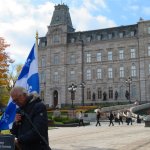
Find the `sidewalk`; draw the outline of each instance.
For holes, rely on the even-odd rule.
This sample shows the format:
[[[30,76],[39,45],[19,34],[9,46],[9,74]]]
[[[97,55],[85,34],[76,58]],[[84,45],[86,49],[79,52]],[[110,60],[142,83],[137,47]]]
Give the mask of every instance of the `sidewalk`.
[[[107,122],[103,123],[100,124],[103,126],[95,126],[96,122],[92,122],[90,126],[80,127],[60,127],[49,130],[49,142],[52,149],[53,150],[150,150],[150,129],[149,127],[145,127],[144,123],[140,124],[133,123],[132,127],[131,125],[127,126],[124,122],[124,124],[119,126],[116,122],[114,126],[109,127]]]

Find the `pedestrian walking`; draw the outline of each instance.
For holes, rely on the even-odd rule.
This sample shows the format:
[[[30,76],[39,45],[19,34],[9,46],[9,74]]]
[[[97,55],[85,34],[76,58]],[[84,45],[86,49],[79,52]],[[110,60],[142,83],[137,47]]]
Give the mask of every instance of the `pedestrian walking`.
[[[84,126],[83,115],[82,111],[80,111],[78,116],[79,122],[79,127],[82,123],[82,126]]]
[[[119,126],[121,121],[122,125],[123,123],[123,118],[122,120],[123,115],[121,111],[120,113],[119,110],[117,115]]]
[[[112,126],[110,125],[114,126],[113,119],[114,121],[114,116],[112,112],[110,112],[109,117],[108,116],[110,123],[109,121],[109,126]]]
[[[97,119],[96,127],[99,123],[99,126],[101,126],[100,121],[101,114],[99,110],[96,114],[96,121]]]

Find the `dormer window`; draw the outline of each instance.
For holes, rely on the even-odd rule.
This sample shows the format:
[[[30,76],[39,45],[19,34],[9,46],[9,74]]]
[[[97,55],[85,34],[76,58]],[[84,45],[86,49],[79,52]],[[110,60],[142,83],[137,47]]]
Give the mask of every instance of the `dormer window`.
[[[131,31],[130,34],[132,38],[135,34],[135,31]]]
[[[123,32],[120,32],[119,35],[120,38],[123,38]]]
[[[75,42],[75,38],[71,38],[71,43],[74,43]]]
[[[150,34],[150,27],[148,27],[148,34]]]
[[[100,35],[98,35],[97,38],[97,40],[101,40],[102,36]]]
[[[112,39],[112,33],[111,33],[109,34],[108,35],[108,39]]]
[[[87,37],[87,42],[90,42],[91,40],[91,36]]]

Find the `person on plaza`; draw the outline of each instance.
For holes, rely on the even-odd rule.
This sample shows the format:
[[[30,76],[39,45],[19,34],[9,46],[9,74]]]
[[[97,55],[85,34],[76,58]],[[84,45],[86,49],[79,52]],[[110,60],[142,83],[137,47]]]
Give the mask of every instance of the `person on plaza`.
[[[80,111],[78,115],[79,123],[79,127],[82,123],[82,126],[84,126],[83,115],[82,111]]]
[[[12,100],[19,108],[17,108],[16,113],[15,119],[12,127],[11,132],[15,137],[15,141],[16,149],[27,150],[51,150],[48,143],[48,122],[47,111],[45,106],[41,101],[37,94],[28,94],[27,90],[22,87],[18,86],[15,86],[10,92],[10,93]]]
[[[132,114],[130,110],[128,108],[126,115],[126,119],[127,125],[131,124],[132,126]]]
[[[123,123],[122,114],[121,110],[120,112],[118,111],[117,115],[119,126],[121,121],[122,125]]]
[[[101,114],[100,111],[97,111],[96,116],[96,121],[97,119],[96,127],[99,123],[99,126],[101,126],[100,121]]]
[[[110,125],[114,126],[113,119],[114,121],[114,116],[112,112],[112,110],[109,115],[109,118],[108,116],[110,123],[109,121],[109,126],[112,126]]]

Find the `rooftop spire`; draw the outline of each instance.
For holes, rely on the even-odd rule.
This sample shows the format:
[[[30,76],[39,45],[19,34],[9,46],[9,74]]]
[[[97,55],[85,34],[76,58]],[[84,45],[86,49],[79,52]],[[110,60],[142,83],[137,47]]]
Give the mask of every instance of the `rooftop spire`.
[[[68,6],[64,4],[57,4],[59,5],[55,6],[55,9],[53,13],[52,19],[50,25],[51,26],[59,25],[64,24],[68,25],[69,27],[73,28],[71,19]]]

